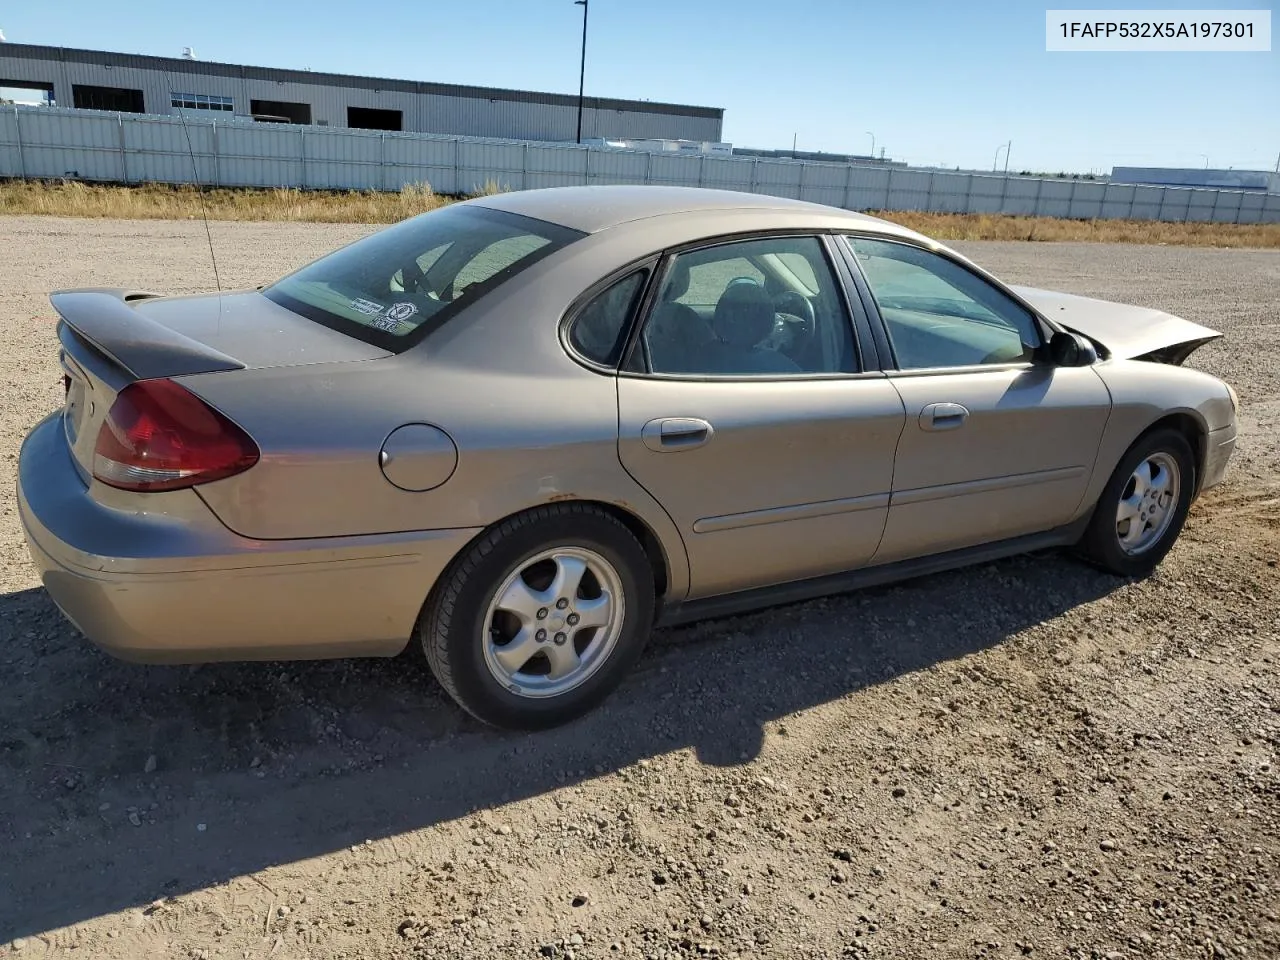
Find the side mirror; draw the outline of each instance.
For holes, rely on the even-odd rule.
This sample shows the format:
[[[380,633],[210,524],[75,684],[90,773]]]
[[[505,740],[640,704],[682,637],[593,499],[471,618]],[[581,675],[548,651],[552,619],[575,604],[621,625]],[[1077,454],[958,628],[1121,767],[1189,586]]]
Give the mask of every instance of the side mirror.
[[[1054,366],[1073,367],[1089,366],[1098,360],[1096,349],[1085,337],[1070,332],[1060,331],[1054,333],[1049,344],[1049,357]]]

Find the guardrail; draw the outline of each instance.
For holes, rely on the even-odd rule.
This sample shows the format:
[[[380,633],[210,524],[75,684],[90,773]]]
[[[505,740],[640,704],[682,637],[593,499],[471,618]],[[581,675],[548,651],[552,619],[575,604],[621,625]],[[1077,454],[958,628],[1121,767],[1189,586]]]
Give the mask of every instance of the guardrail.
[[[1246,191],[1119,184],[1082,180],[977,174],[781,159],[664,154],[564,144],[196,119],[126,114],[59,108],[12,107],[0,110],[0,178],[64,178],[123,183],[160,182],[231,186],[393,190],[424,181],[443,194],[472,193],[492,182],[507,189],[589,184],[660,184],[713,187],[797,198],[849,209],[1033,215],[1075,219],[1103,218],[1241,223],[1280,223],[1280,195]]]

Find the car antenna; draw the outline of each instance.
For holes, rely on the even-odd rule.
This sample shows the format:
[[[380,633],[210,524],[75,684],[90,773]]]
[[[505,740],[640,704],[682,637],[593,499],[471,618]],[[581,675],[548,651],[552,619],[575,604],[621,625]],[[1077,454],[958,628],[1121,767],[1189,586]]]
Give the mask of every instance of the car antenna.
[[[216,260],[202,182],[199,175],[197,163],[183,107],[179,105],[178,113],[187,145],[192,167],[194,181],[198,191],[200,207],[217,290],[220,295],[222,291],[219,272]],[[171,91],[175,89],[167,70],[163,70]],[[222,307],[221,297],[219,297],[219,327]]]

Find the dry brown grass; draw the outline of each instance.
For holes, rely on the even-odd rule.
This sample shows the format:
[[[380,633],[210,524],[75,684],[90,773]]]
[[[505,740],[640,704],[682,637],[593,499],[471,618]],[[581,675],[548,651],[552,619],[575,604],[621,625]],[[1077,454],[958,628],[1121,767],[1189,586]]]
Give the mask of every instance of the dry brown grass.
[[[390,223],[448,204],[451,198],[437,196],[428,184],[414,184],[394,193],[367,191],[327,192],[288,189],[206,189],[202,198],[210,220]],[[201,195],[195,187],[150,184],[136,187],[24,181],[0,183],[0,214],[24,214],[117,219],[188,219],[201,217]]]
[[[478,188],[471,196],[491,196],[507,192],[511,189],[509,185],[500,183],[493,178],[488,178],[483,185]]]
[[[1108,220],[1066,220],[1044,217],[942,214],[889,211],[875,214],[941,240],[1089,241],[1196,246],[1280,248],[1280,224],[1247,225]],[[365,191],[330,192],[289,189],[208,189],[203,196],[210,220],[392,223],[451,202],[452,198],[438,195],[426,184],[408,186],[396,193]],[[0,213],[128,219],[188,219],[201,217],[200,194],[194,187],[161,185],[125,186],[91,185],[75,182],[12,181],[0,183]],[[510,188],[491,179],[478,189],[476,195],[490,195]]]
[[[1133,220],[1066,220],[1047,217],[1033,217],[980,214],[945,214],[899,211],[880,211],[874,215],[910,228],[940,241],[964,240],[1072,241],[1245,248],[1280,248],[1280,224],[1173,223]]]

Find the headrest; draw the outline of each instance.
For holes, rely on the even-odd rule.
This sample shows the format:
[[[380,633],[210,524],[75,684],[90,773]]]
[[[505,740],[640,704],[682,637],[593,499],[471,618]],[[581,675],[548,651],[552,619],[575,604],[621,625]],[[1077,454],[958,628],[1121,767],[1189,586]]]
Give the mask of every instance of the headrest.
[[[716,305],[713,321],[714,331],[722,341],[740,347],[753,347],[768,336],[773,330],[776,318],[772,299],[762,286],[751,283],[735,283],[727,287]]]

